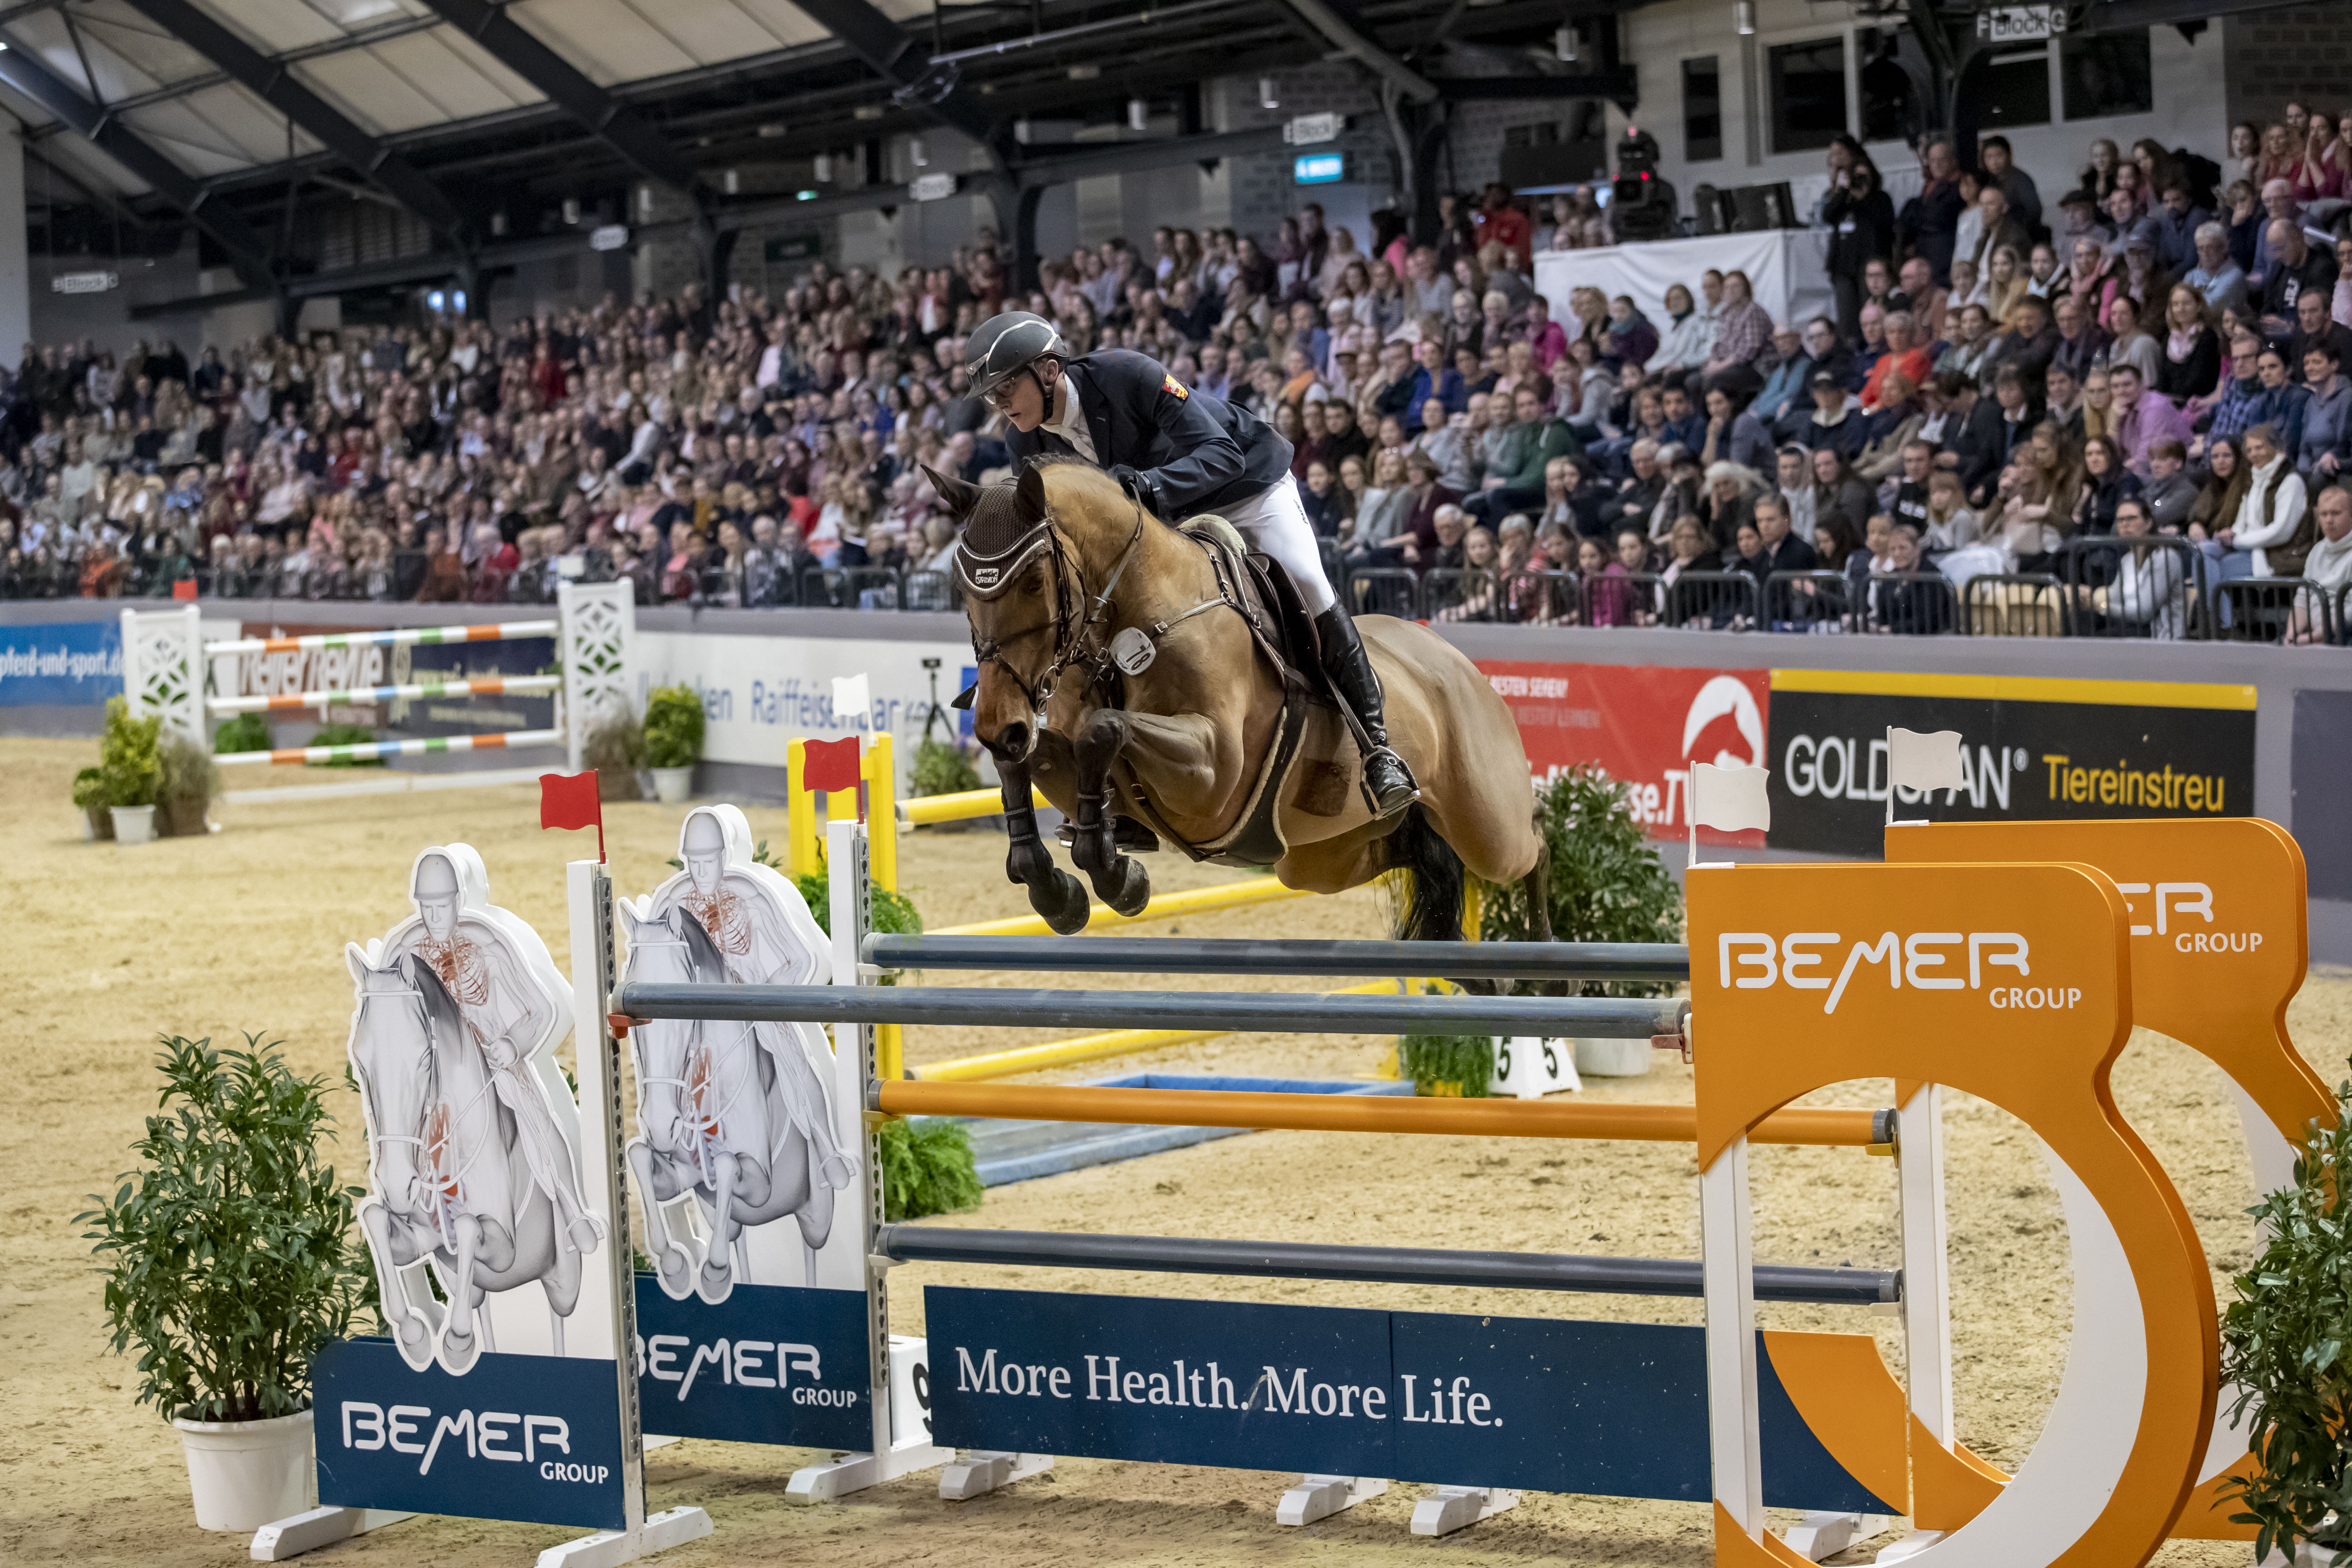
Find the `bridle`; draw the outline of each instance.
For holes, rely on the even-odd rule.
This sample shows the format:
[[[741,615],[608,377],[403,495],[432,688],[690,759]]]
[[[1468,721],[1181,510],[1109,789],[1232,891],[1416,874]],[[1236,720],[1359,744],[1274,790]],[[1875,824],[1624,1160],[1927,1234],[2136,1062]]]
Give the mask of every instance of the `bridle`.
[[[1136,523],[1099,592],[1089,605],[1073,547],[1048,513],[994,556],[971,555],[968,544],[956,554],[955,570],[961,589],[971,597],[991,602],[1005,595],[1034,561],[1045,563],[1047,621],[999,637],[974,634],[973,647],[977,664],[996,664],[1023,693],[1034,714],[1033,735],[1045,728],[1045,711],[1064,671],[1077,668],[1091,688],[1104,684],[1112,664],[1098,630],[1109,618],[1112,596],[1141,544],[1147,514],[1139,499],[1132,499]],[[1006,646],[1043,630],[1053,636],[1053,658],[1034,679],[1024,679],[1004,656]]]

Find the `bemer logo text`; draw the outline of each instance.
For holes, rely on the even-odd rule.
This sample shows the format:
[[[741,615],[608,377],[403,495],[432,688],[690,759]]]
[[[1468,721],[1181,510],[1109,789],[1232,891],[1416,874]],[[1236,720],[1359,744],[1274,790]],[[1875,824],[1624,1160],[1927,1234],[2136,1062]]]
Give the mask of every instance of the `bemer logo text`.
[[[1843,936],[1837,932],[1806,931],[1776,936],[1767,932],[1723,932],[1718,941],[1720,984],[1727,989],[1759,990],[1784,984],[1793,989],[1827,991],[1823,1014],[1832,1015],[1859,972],[1866,978],[1883,964],[1889,989],[1987,991],[1990,1006],[2001,1010],[2066,1009],[2080,1004],[2080,987],[1988,985],[1989,971],[2005,967],[2020,978],[2031,976],[2028,940],[2016,932],[1885,932],[1875,939],[1853,939],[1834,978],[1825,971]]]

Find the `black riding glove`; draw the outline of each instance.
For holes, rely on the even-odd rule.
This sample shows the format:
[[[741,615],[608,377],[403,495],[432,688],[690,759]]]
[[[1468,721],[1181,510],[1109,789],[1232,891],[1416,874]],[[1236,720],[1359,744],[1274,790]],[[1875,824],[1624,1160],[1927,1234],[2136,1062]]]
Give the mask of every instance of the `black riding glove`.
[[[1108,473],[1119,485],[1123,491],[1157,515],[1160,510],[1156,487],[1149,475],[1128,465],[1121,464],[1109,467]]]

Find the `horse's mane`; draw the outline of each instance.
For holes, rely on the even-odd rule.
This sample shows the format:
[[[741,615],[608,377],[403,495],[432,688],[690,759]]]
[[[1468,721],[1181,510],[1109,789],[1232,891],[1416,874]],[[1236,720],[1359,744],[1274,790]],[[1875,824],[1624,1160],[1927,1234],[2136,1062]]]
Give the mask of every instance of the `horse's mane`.
[[[462,1035],[463,1021],[461,1013],[438,974],[429,964],[413,953],[404,958],[419,994],[428,1026],[436,1032],[446,1028],[455,1037]]]
[[[716,945],[700,920],[690,913],[680,910],[681,919],[677,921],[680,938],[687,948],[690,969],[698,975],[705,975],[713,980],[723,978],[724,961]]]

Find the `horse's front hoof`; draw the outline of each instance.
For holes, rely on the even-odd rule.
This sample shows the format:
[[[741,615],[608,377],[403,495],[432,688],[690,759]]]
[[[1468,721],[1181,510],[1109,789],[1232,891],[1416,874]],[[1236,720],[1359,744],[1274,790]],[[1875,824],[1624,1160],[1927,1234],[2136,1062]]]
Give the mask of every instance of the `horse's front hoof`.
[[[462,1375],[471,1370],[480,1355],[480,1341],[473,1331],[452,1329],[443,1334],[438,1358],[443,1369],[452,1375]]]
[[[593,1253],[601,1242],[604,1234],[593,1216],[583,1212],[576,1215],[568,1228],[568,1235],[575,1249],[583,1255]]]
[[[1150,875],[1147,868],[1131,858],[1120,856],[1114,861],[1111,873],[1095,879],[1096,889],[1107,906],[1123,917],[1132,918],[1141,913],[1150,901],[1151,894]]]
[[[844,1155],[835,1154],[821,1160],[818,1169],[819,1179],[828,1189],[840,1190],[849,1187],[856,1179],[857,1167]]]
[[[434,1357],[430,1329],[421,1314],[411,1313],[401,1317],[392,1325],[395,1348],[413,1370],[421,1372],[430,1365]]]
[[[663,1251],[656,1264],[657,1281],[665,1293],[674,1300],[683,1301],[693,1296],[695,1265],[692,1257],[685,1247],[674,1244]]]
[[[1090,908],[1085,888],[1075,877],[1055,868],[1045,885],[1030,884],[1030,896],[1034,910],[1045,920],[1051,931],[1059,935],[1072,935],[1085,930],[1090,918]]]
[[[733,1282],[731,1264],[722,1259],[706,1261],[698,1272],[696,1293],[708,1304],[715,1306],[724,1303],[731,1293]]]

